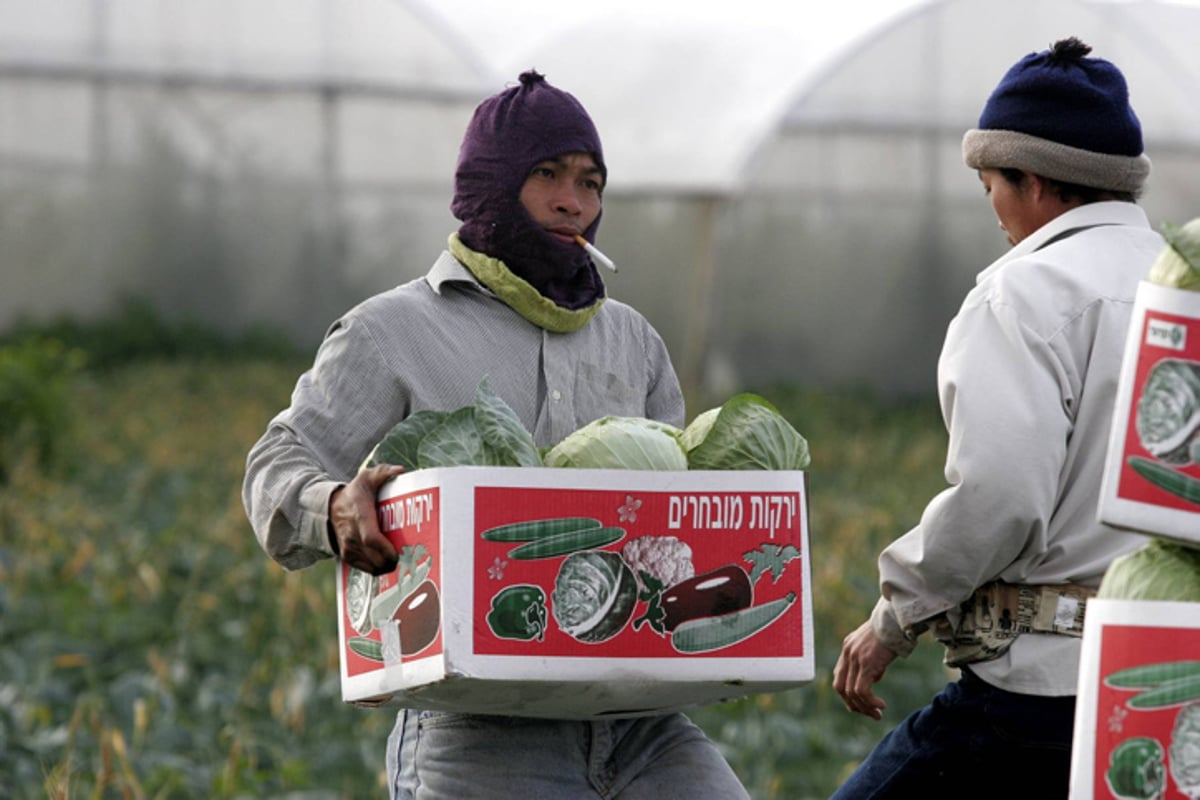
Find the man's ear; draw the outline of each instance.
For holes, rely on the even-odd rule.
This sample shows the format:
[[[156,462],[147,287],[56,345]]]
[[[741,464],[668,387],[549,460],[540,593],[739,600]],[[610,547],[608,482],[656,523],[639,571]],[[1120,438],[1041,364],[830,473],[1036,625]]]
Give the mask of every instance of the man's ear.
[[[1035,174],[1030,172],[1024,172],[1025,178],[1025,189],[1030,195],[1032,199],[1039,201],[1043,199],[1048,188],[1046,183],[1041,176]]]

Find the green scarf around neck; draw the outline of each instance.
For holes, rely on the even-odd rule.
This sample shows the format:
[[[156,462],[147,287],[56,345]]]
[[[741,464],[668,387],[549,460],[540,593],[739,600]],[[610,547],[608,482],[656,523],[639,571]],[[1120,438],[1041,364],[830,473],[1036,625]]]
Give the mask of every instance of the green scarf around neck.
[[[590,306],[576,310],[564,309],[542,295],[529,283],[513,273],[499,260],[470,249],[462,243],[456,231],[449,236],[450,253],[466,267],[479,282],[490,290],[503,302],[532,324],[554,333],[569,333],[580,329],[589,322],[603,304],[605,297],[601,296]]]

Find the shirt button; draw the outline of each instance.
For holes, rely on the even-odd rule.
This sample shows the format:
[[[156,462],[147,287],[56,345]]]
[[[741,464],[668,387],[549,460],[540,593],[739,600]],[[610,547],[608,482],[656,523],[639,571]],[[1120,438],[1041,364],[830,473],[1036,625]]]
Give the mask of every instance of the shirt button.
[[[551,391],[551,395],[552,399],[556,402],[560,401],[562,396],[559,390],[556,389]]]

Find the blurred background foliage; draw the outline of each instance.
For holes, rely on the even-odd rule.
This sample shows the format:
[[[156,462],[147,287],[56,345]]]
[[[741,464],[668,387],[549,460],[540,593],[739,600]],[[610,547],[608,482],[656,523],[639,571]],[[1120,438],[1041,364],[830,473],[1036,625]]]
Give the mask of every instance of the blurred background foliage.
[[[383,755],[393,712],[352,708],[340,702],[333,573],[330,564],[287,574],[260,551],[241,507],[240,486],[246,452],[287,398],[312,354],[296,352],[265,330],[231,338],[187,322],[169,322],[131,303],[119,316],[85,324],[68,321],[15,328],[0,345],[0,798],[384,798]],[[865,392],[826,393],[798,386],[744,387],[770,398],[809,440],[814,460],[809,475],[817,676],[811,686],[696,710],[691,716],[714,737],[757,800],[825,798],[892,724],[927,701],[946,679],[939,648],[927,643],[910,659],[894,664],[880,690],[890,705],[881,724],[846,712],[829,685],[841,638],[867,617],[876,596],[875,556],[886,543],[915,524],[926,500],[941,487],[945,439],[933,399],[882,402]],[[698,398],[690,405],[695,412],[725,398]]]

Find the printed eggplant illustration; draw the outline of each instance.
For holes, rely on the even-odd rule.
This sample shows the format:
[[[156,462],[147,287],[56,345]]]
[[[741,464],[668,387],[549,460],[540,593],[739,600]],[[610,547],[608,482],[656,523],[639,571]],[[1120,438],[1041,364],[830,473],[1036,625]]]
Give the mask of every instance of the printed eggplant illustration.
[[[516,584],[505,588],[492,597],[491,609],[487,616],[487,623],[494,635],[500,638],[523,640],[539,639],[543,641],[547,623],[546,596],[540,587],[528,584]]]
[[[425,580],[400,604],[391,619],[399,624],[400,651],[403,656],[416,655],[433,643],[440,628],[440,594],[435,584],[429,580]]]
[[[348,571],[346,594],[347,615],[357,636],[349,638],[346,644],[352,652],[374,661],[384,662],[381,643],[368,635],[395,621],[408,626],[401,632],[401,654],[413,655],[432,643],[440,626],[440,596],[436,586],[428,577],[434,560],[422,544],[401,547],[395,572],[396,583],[378,592],[379,578],[353,568]]]
[[[668,588],[663,592],[660,603],[664,613],[662,626],[668,631],[674,631],[681,623],[699,618],[717,616],[749,607],[753,601],[753,593],[750,580],[745,570],[736,565],[727,565],[688,579]]]

